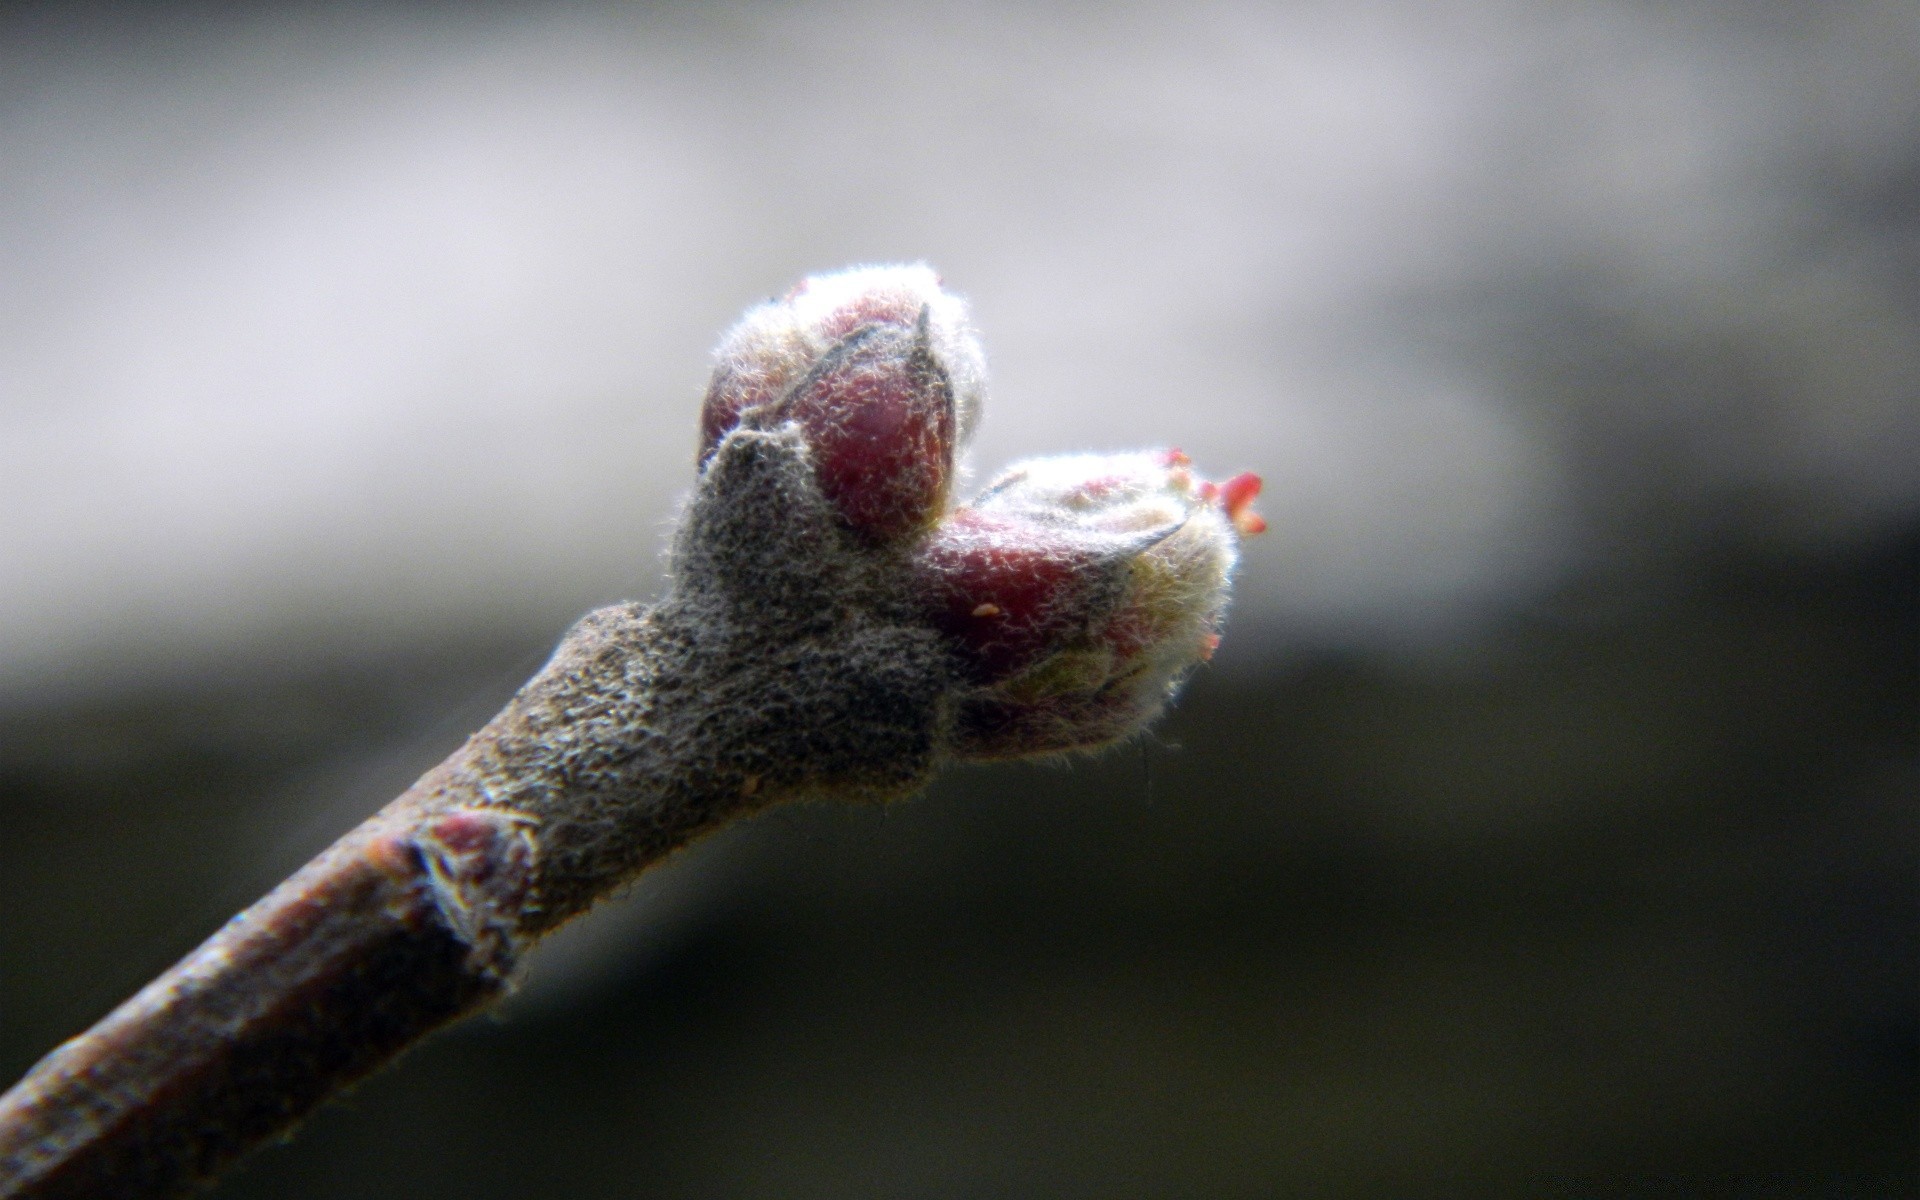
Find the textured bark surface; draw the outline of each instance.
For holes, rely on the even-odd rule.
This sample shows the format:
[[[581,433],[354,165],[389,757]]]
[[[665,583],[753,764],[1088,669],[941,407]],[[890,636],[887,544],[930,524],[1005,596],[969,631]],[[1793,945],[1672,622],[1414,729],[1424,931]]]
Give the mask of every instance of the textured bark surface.
[[[311,864],[92,1029],[55,1050],[0,1102],[0,1196],[104,1198],[174,1194],[211,1175],[247,1148],[285,1129],[327,1096],[369,1073],[418,1037],[493,999],[504,988],[510,951],[505,945],[480,954],[443,917],[426,846],[385,824],[370,824]]]
[[[498,716],[410,789],[89,1031],[56,1049],[0,1100],[0,1199],[156,1197],[190,1189],[425,1035],[504,994],[524,947],[696,836],[775,801],[810,794],[881,800],[914,790],[933,772],[951,668],[937,637],[882,580],[896,573],[837,523],[809,482],[805,453],[794,435],[737,433],[707,472],[676,551],[677,588],[655,609],[623,604],[588,614]]]

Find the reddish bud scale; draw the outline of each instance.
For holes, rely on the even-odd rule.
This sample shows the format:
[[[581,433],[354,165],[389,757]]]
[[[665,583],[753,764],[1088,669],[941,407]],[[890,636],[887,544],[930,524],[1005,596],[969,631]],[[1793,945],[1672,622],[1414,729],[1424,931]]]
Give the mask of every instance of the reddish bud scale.
[[[944,507],[953,466],[954,416],[951,389],[923,336],[888,325],[864,325],[842,339],[764,418],[764,422],[796,421],[806,433],[819,485],[850,525],[875,540],[890,541],[926,526]]]
[[[962,753],[974,757],[1011,757],[1097,745],[1123,737],[1159,709],[1183,672],[1212,653],[1234,546],[1221,487],[1195,480],[1183,453],[1169,453],[1036,460],[1010,471],[937,529],[918,556],[929,615],[947,637],[972,689],[957,704],[954,736]],[[1235,482],[1232,495],[1240,505],[1251,499],[1248,482]]]
[[[726,433],[737,426],[747,411],[782,399],[802,373],[819,359],[818,348],[836,344],[871,325],[885,325],[907,330],[916,329],[926,309],[920,298],[907,291],[863,293],[834,309],[809,329],[776,331],[781,335],[773,346],[735,347],[748,352],[724,355],[715,369],[701,412],[702,461],[704,465]],[[735,335],[763,341],[770,340],[770,331],[749,325]],[[808,280],[789,291],[783,302],[789,305],[808,293]]]
[[[740,427],[769,430],[790,422],[803,431],[821,490],[851,527],[873,542],[892,542],[923,530],[945,509],[956,453],[977,403],[983,369],[960,301],[940,290],[937,277],[924,267],[862,269],[805,280],[781,299],[752,310],[722,341],[701,417],[703,467],[729,432]]]
[[[904,291],[863,293],[831,311],[818,325],[819,336],[828,339],[847,338],[865,325],[888,325],[911,330],[920,324],[927,309],[919,297]]]
[[[1055,531],[963,508],[946,519],[918,555],[919,587],[933,621],[958,649],[970,677],[977,682],[1000,680],[1022,671],[1067,638],[1086,632],[1118,595],[1111,585],[1112,570],[1101,570],[1102,547],[1075,544]]]

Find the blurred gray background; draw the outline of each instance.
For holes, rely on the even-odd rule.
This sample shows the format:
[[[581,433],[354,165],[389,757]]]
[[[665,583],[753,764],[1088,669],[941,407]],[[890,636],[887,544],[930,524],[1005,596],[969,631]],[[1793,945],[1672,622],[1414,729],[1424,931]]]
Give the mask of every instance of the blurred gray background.
[[[1913,4],[1190,3],[1176,5],[776,4],[10,7],[0,19],[0,1026],[0,1074],[15,1077],[440,758],[502,702],[582,610],[659,589],[659,551],[692,476],[693,420],[713,341],[740,309],[815,269],[924,258],[973,301],[994,373],[975,472],[1033,452],[1180,445],[1211,473],[1262,472],[1272,533],[1249,544],[1228,640],[1163,727],[1131,747],[1068,766],[965,769],[892,809],[779,811],[700,845],[544,949],[519,997],[409,1056],[226,1183],[227,1198],[1642,1196],[1920,1195],[1920,9]]]

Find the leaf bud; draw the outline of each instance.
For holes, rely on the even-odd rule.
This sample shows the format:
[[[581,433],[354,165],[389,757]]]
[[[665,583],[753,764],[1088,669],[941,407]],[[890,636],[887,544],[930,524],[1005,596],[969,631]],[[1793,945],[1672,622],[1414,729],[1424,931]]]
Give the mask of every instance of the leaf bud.
[[[944,291],[929,267],[914,266],[860,268],[806,279],[786,296],[754,308],[723,338],[702,412],[703,466],[729,431],[739,427],[770,429],[791,422],[803,430],[820,488],[850,526],[876,541],[892,541],[927,527],[946,507],[958,446],[971,431],[983,392],[984,365],[962,300]]]
[[[1157,714],[1189,668],[1211,655],[1225,610],[1228,580],[1237,555],[1237,533],[1258,531],[1250,506],[1260,481],[1246,474],[1219,486],[1196,478],[1184,453],[1170,451],[1108,456],[1068,456],[1032,460],[1014,467],[940,525],[918,555],[919,593],[931,622],[947,636],[965,685],[956,706],[955,749],[965,757],[1001,758],[1093,747],[1123,738]]]

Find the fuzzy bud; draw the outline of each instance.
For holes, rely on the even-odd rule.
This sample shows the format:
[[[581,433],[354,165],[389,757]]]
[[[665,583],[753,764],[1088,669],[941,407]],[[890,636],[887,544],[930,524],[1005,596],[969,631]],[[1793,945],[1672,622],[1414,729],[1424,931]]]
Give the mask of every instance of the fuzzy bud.
[[[955,750],[968,757],[1000,758],[1092,747],[1125,737],[1156,715],[1188,669],[1210,656],[1217,642],[1240,523],[1221,498],[1222,487],[1194,478],[1185,455],[1171,451],[1113,456],[1069,456],[1033,460],[1013,468],[940,526],[920,556],[920,591],[930,617],[956,650],[969,686],[956,705]],[[1243,475],[1234,485],[1234,501],[1248,518],[1258,478]]]
[[[820,488],[850,526],[874,541],[894,541],[928,526],[946,507],[958,447],[971,430],[983,387],[984,366],[962,301],[941,289],[938,278],[925,266],[863,268],[806,279],[785,297],[752,309],[722,341],[702,413],[702,464],[709,461],[723,438],[734,428],[774,429],[791,421],[804,432]]]
[[[984,368],[963,307],[924,266],[861,269],[810,278],[785,297],[751,310],[722,342],[703,411],[702,489],[679,550],[683,594],[727,597],[711,626],[759,630],[769,641],[740,659],[766,665],[795,650],[839,644],[846,661],[812,668],[813,678],[766,685],[788,712],[805,697],[845,682],[850,692],[820,711],[911,727],[930,757],[1006,758],[1098,747],[1130,736],[1161,710],[1183,676],[1216,646],[1239,537],[1265,528],[1251,507],[1260,480],[1245,474],[1217,484],[1198,479],[1180,451],[1035,459],[1007,471],[967,506],[948,511],[957,450],[977,412]],[[851,682],[903,675],[927,704],[871,705]]]

